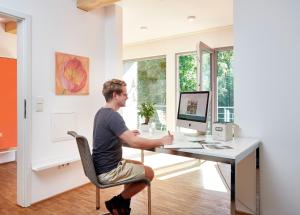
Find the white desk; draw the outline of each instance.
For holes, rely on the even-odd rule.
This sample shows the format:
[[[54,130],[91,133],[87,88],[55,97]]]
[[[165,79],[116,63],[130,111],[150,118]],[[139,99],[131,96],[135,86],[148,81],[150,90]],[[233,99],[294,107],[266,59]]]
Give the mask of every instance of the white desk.
[[[231,203],[231,207],[230,207],[232,215],[236,213],[236,174],[237,164],[244,159],[249,155],[254,152],[258,153],[260,144],[260,141],[256,139],[246,138],[237,138],[233,140],[225,142],[219,141],[215,141],[221,143],[217,145],[224,145],[232,147],[232,149],[212,149],[205,147],[205,143],[203,149],[173,148],[175,149],[159,147],[152,150],[156,152],[182,156],[201,159],[218,162],[226,163],[231,165],[231,188],[230,193]],[[184,145],[185,142],[190,145],[190,140],[195,140],[195,137],[189,137],[174,133],[174,144]],[[141,133],[142,137],[153,139],[163,137],[167,132],[156,131],[153,133]],[[206,137],[199,137],[199,139],[204,139],[208,142],[213,141],[210,135]],[[259,211],[256,211],[256,214],[259,214]]]

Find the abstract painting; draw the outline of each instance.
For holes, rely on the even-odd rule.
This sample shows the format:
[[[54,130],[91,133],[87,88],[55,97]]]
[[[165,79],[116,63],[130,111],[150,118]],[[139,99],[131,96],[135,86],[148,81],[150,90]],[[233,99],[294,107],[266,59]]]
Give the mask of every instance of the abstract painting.
[[[68,54],[56,52],[55,54],[56,64],[56,77],[55,75],[56,88],[55,86],[56,95],[89,95],[89,58],[85,57]]]

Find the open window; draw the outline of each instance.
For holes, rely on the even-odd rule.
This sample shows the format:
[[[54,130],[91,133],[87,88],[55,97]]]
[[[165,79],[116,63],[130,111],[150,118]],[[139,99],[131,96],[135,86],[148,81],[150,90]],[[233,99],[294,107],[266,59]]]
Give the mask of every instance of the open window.
[[[184,92],[200,90],[211,91],[211,100],[208,115],[208,134],[211,130],[211,125],[213,121],[228,122],[234,122],[234,106],[233,75],[232,65],[233,57],[233,47],[218,48],[214,49],[202,42],[197,43],[197,51],[181,53],[176,54],[177,66],[177,93],[179,96],[179,92]]]

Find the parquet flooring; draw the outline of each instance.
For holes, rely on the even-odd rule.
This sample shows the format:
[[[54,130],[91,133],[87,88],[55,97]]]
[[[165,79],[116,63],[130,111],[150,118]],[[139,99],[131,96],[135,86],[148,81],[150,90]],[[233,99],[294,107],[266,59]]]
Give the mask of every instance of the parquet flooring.
[[[161,180],[155,179],[152,184],[152,215],[229,215],[229,192],[219,192],[205,189],[198,183],[202,176],[199,171],[195,171],[165,180]],[[101,191],[101,207],[100,211],[95,210],[95,188],[90,184],[88,184],[35,204],[27,208],[22,208],[16,205],[16,162],[5,163],[0,165],[0,215],[75,215],[88,214],[95,215],[106,211],[104,204],[104,200],[108,199],[117,194],[121,191],[122,187],[110,188]],[[132,204],[132,215],[147,215],[147,194],[146,190],[133,197]]]

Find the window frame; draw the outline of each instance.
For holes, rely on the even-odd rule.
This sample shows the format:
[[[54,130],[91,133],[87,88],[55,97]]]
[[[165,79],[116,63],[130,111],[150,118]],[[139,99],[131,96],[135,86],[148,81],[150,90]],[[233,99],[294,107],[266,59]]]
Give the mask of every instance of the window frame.
[[[145,57],[137,58],[127,59],[122,61],[124,66],[125,63],[132,62],[142,61],[149,60],[154,60],[164,58],[167,60],[167,56],[165,55],[159,55],[155,56]]]
[[[135,58],[127,59],[122,61],[123,68],[122,71],[122,76],[125,75],[124,66],[127,63],[132,63],[137,62],[137,63],[141,61],[154,60],[165,59],[166,63],[166,85],[167,83],[167,55],[156,55],[154,56],[147,57]],[[166,124],[165,126],[166,128],[168,124],[168,120],[166,120]],[[166,113],[167,111],[167,101],[165,105],[166,109]],[[137,122],[138,124],[139,123],[139,119],[137,119]],[[167,92],[166,93],[166,98],[167,96]],[[123,115],[122,109],[121,112]],[[139,127],[139,126],[137,123],[137,126]],[[165,89],[167,90],[167,88]],[[138,106],[137,107],[138,109]]]

